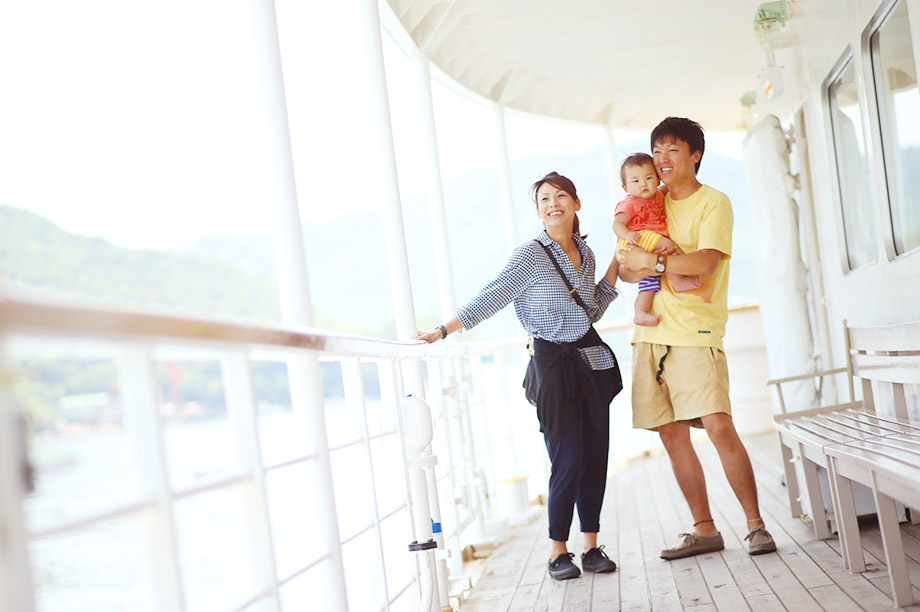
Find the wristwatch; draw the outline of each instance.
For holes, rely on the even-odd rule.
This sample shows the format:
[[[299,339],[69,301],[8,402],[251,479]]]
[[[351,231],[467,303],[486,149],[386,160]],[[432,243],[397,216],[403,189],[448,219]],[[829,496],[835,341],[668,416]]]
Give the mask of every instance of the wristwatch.
[[[654,268],[656,272],[660,273],[664,273],[666,268],[666,264],[667,256],[662,254],[657,256],[657,262]]]

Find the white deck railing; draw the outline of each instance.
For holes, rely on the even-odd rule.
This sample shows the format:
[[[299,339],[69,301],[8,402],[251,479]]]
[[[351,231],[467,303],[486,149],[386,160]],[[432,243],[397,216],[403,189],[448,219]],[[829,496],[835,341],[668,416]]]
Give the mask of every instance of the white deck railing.
[[[532,407],[524,401],[520,385],[526,357],[522,339],[493,343],[404,343],[311,330],[300,330],[7,300],[0,303],[0,332],[4,340],[4,384],[0,438],[0,484],[0,608],[13,610],[129,608],[167,610],[357,609],[392,610],[438,609],[447,601],[448,577],[462,575],[461,549],[500,534],[502,505],[496,494],[502,482],[533,476],[545,483],[546,460]],[[32,444],[38,475],[34,493],[24,492],[13,396],[16,365],[40,358],[109,360],[119,375],[122,421],[100,434],[37,437]],[[218,362],[226,408],[208,421],[177,422],[164,418],[156,367],[165,362]],[[435,435],[428,450],[438,463],[427,470],[428,500],[411,495],[413,470],[434,462],[407,449],[407,436],[418,436],[418,423],[404,420],[403,367],[423,364]],[[254,363],[285,362],[293,408],[261,411],[252,379]],[[341,376],[344,399],[323,394],[320,361]],[[430,524],[441,523],[438,550],[410,554],[409,543],[430,538]],[[67,453],[63,467],[41,457],[49,453]],[[364,388],[367,380],[379,384],[379,393]],[[70,556],[79,561],[64,568],[57,566]],[[439,579],[427,569],[437,566]]]

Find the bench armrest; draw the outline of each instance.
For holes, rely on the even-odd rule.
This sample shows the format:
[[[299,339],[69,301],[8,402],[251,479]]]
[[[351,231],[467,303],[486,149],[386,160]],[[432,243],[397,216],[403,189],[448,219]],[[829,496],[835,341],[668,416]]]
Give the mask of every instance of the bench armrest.
[[[781,383],[804,380],[847,372],[847,367],[825,370],[788,377],[769,380],[767,382],[768,385],[775,385],[777,390],[781,413],[786,414],[787,412],[782,391]]]
[[[838,374],[848,372],[846,367],[829,370],[825,370],[788,377],[774,379],[766,381],[768,385],[776,385],[778,386],[782,383],[813,378],[827,375]]]

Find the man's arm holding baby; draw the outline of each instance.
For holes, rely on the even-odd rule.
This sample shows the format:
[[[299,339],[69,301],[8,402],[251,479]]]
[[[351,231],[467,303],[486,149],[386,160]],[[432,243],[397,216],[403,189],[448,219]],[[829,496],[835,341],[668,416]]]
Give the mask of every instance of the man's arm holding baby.
[[[702,250],[686,254],[680,253],[666,255],[665,267],[667,272],[687,276],[708,275],[713,273],[722,257],[722,253],[714,249],[702,249]],[[627,251],[618,251],[617,258],[620,263],[620,278],[626,282],[636,282],[643,277],[657,274],[654,270],[655,266],[658,261],[658,254],[643,251],[635,249]],[[636,280],[629,280],[636,274]]]

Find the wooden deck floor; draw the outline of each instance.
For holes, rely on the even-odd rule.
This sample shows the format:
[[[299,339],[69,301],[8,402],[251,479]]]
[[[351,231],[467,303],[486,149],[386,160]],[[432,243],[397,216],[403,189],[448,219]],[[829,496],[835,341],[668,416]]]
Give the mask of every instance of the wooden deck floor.
[[[763,516],[778,546],[778,553],[752,557],[746,553],[746,519],[723,474],[713,447],[707,442],[696,445],[705,470],[713,514],[727,544],[724,551],[669,562],[659,559],[660,549],[678,544],[677,533],[688,531],[692,520],[664,454],[634,462],[609,477],[601,524],[600,541],[620,568],[614,574],[588,575],[566,581],[553,581],[546,572],[549,553],[545,512],[531,523],[514,528],[511,538],[495,550],[460,608],[462,612],[491,612],[503,610],[594,611],[622,610],[697,611],[787,610],[793,612],[811,611],[888,610],[893,606],[880,536],[874,520],[862,525],[862,537],[867,556],[867,572],[853,576],[843,566],[837,538],[819,542],[808,524],[790,516],[786,492],[781,480],[780,453],[776,437],[773,433],[743,438],[754,464]],[[902,525],[915,597],[920,602],[920,526]],[[582,552],[580,534],[574,532],[568,548]],[[905,609],[920,612],[920,604]],[[573,532],[579,529],[576,515]]]

